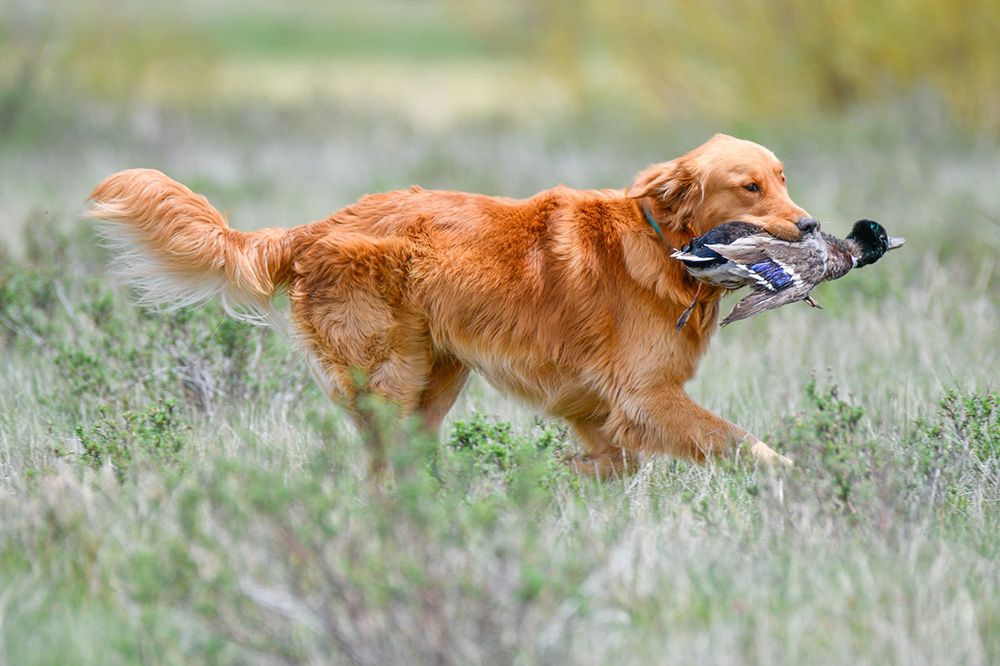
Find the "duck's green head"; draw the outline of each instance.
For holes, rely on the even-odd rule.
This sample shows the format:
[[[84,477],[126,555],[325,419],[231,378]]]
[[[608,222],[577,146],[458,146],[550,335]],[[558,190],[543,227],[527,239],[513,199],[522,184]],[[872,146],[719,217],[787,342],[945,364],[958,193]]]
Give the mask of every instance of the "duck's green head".
[[[872,220],[861,220],[856,222],[847,238],[855,242],[861,250],[861,256],[857,259],[856,267],[861,267],[873,263],[882,257],[887,251],[901,246],[904,242],[904,238],[893,238],[888,236],[886,231],[882,225]]]

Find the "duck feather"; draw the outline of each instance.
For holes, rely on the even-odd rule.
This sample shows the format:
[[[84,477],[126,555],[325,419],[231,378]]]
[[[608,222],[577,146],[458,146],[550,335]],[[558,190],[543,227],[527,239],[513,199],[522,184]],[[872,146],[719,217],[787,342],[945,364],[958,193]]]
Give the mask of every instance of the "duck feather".
[[[821,307],[810,295],[811,290],[821,282],[840,278],[852,269],[875,262],[887,251],[903,245],[903,239],[888,237],[882,225],[869,220],[859,220],[846,239],[837,238],[814,229],[795,242],[784,241],[749,223],[733,222],[723,224],[675,251],[671,256],[684,262],[689,274],[701,281],[733,290],[748,285],[752,292],[739,301],[720,326],[796,301],[804,301],[815,307]],[[687,321],[683,314],[676,324],[679,331]],[[698,299],[697,295],[685,315],[693,308]]]

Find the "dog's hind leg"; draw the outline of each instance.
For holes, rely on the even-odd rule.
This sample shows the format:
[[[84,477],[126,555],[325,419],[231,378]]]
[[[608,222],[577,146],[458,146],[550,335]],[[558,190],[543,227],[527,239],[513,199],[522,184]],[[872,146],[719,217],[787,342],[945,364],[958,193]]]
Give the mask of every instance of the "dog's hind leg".
[[[400,286],[392,280],[400,278],[392,271],[377,269],[376,260],[369,256],[368,266],[360,258],[352,263],[346,247],[326,246],[325,261],[336,263],[336,272],[304,271],[292,282],[289,293],[293,321],[300,337],[308,348],[318,382],[332,400],[346,409],[360,432],[370,455],[372,473],[376,476],[384,474],[387,464],[386,446],[395,435],[399,421],[418,409],[432,369],[432,353],[425,321],[399,297]],[[354,242],[358,255],[363,248],[373,255],[373,243]]]
[[[421,392],[430,370],[429,351],[417,345],[398,344],[393,345],[376,359],[369,359],[369,363],[363,366],[355,365],[352,369],[354,387],[350,397],[348,410],[363,437],[370,456],[370,472],[374,478],[384,478],[388,469],[388,449],[404,433],[399,428],[401,421],[418,410],[420,404]]]
[[[420,396],[419,387],[422,383],[422,373],[418,370],[421,358],[410,359],[408,363],[400,363],[398,359],[390,359],[383,363],[365,367],[357,364],[348,365],[334,361],[328,357],[315,364],[322,367],[314,372],[318,382],[332,402],[340,406],[347,412],[360,435],[368,456],[369,474],[375,480],[385,480],[388,472],[388,450],[405,430],[399,429],[402,421],[415,411]],[[400,372],[400,366],[408,366],[411,373]]]
[[[422,420],[422,426],[427,434],[436,438],[439,433],[441,423],[448,411],[450,410],[468,379],[470,372],[469,368],[453,357],[436,357],[433,361],[416,409]]]

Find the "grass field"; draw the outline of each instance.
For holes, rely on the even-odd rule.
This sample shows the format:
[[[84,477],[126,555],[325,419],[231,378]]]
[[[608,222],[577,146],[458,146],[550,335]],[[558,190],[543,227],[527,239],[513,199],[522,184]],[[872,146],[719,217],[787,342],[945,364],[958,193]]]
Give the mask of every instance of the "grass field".
[[[440,448],[402,434],[396,453],[397,487],[382,497],[363,483],[361,444],[342,417],[320,397],[294,351],[278,336],[223,319],[217,306],[165,317],[135,309],[107,275],[89,224],[75,218],[89,189],[106,171],[139,164],[162,168],[204,192],[243,229],[315,219],[364,192],[412,183],[523,195],[561,181],[577,186],[622,186],[644,163],[681,153],[704,138],[696,133],[598,131],[599,119],[576,119],[574,127],[524,130],[515,123],[472,123],[445,134],[419,131],[402,121],[305,110],[294,116],[264,108],[230,117],[140,110],[119,115],[96,108],[3,155],[6,214],[22,216],[15,255],[6,256],[0,275],[0,650],[7,663],[610,663],[992,663],[1000,658],[1000,401],[996,392],[1000,327],[996,253],[1000,240],[996,152],[928,130],[916,116],[899,125],[862,117],[812,133],[754,135],[786,158],[792,195],[839,235],[859,216],[879,218],[908,245],[875,266],[817,290],[825,311],[792,306],[722,330],[689,391],[706,406],[750,428],[798,463],[779,477],[728,464],[701,468],[659,459],[622,483],[578,483],[555,462],[570,443],[560,423],[541,420],[475,380],[459,400]]]
[[[220,31],[220,48],[239,53],[247,31],[267,33],[263,57],[283,81],[292,66],[301,85],[281,99],[260,99],[247,89],[208,104],[166,103],[154,91],[127,101],[35,90],[8,126],[0,112],[0,507],[0,664],[214,663],[475,664],[990,664],[1000,662],[1000,392],[1000,148],[995,137],[954,129],[932,98],[917,94],[888,109],[859,107],[839,117],[782,126],[663,122],[605,106],[572,108],[558,95],[538,107],[500,104],[525,72],[510,64],[479,95],[465,66],[496,54],[442,31],[440,20],[419,24],[427,40],[385,45],[376,27],[362,45],[336,47],[365,55],[374,80],[401,80],[440,57],[458,62],[435,100],[453,111],[423,116],[419,94],[388,102],[375,84],[357,105],[342,103],[356,82],[317,92],[296,54],[312,37],[267,24],[217,25],[209,4],[203,26]],[[640,167],[684,153],[719,130],[769,145],[785,161],[791,196],[840,237],[855,219],[871,217],[908,241],[903,250],[814,292],[824,311],[795,304],[719,331],[689,391],[703,405],[756,433],[797,463],[779,475],[728,462],[702,467],[662,459],[650,461],[631,479],[600,483],[577,480],[557,462],[574,445],[562,425],[507,400],[475,377],[450,416],[440,445],[400,432],[394,448],[395,486],[381,494],[366,484],[360,440],[341,414],[318,393],[297,354],[281,336],[225,319],[218,305],[163,316],[131,306],[128,292],[109,277],[90,223],[78,219],[85,198],[103,175],[135,165],[159,168],[203,193],[241,229],[298,224],[323,217],[365,193],[413,184],[523,197],[561,182],[580,188],[626,186]],[[423,55],[402,72],[379,58],[394,48]],[[185,91],[164,83],[167,97],[184,100]],[[301,84],[320,97],[303,99]]]

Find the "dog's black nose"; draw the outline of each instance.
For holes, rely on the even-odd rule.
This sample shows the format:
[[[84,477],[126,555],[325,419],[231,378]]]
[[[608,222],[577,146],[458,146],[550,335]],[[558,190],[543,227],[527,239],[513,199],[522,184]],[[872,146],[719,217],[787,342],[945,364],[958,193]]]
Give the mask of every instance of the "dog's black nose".
[[[800,217],[796,224],[799,229],[804,233],[808,233],[819,230],[820,224],[818,221],[811,217]]]

